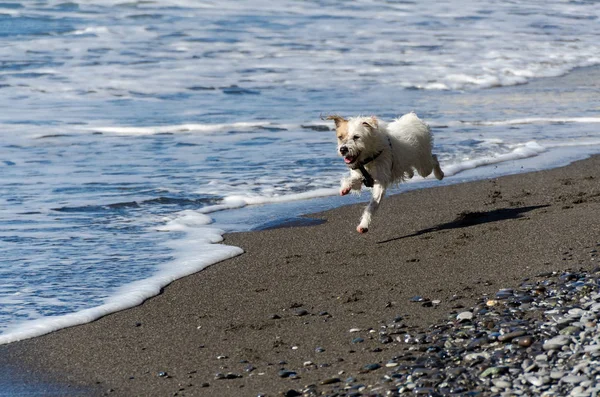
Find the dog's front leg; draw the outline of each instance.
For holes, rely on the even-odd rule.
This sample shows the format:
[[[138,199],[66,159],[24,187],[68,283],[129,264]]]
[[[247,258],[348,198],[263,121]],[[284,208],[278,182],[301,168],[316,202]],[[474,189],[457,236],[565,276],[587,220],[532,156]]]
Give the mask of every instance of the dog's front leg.
[[[360,191],[362,186],[362,175],[356,171],[352,170],[349,176],[343,178],[341,182],[340,195],[344,196],[348,194],[352,190]]]
[[[369,203],[363,212],[362,217],[360,223],[357,227],[357,231],[360,233],[365,233],[368,231],[371,221],[372,217],[378,208],[386,190],[385,187],[378,183],[375,183],[373,187],[372,193],[372,197]]]

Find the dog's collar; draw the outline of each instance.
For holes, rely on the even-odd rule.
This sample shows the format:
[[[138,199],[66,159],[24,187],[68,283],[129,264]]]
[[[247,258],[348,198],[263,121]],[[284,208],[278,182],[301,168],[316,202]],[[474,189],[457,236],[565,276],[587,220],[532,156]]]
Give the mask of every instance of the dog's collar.
[[[383,150],[370,157],[359,163],[358,164],[354,169],[358,169],[361,173],[363,177],[363,182],[366,187],[373,187],[374,185],[374,180],[367,170],[366,171],[365,165],[373,161],[379,157],[382,154]]]
[[[383,149],[381,151],[359,163],[352,169],[358,169],[361,173],[363,177],[363,184],[367,187],[372,188],[374,185],[374,180],[364,166],[373,161],[379,157],[383,153]],[[388,141],[391,151],[392,149],[392,143],[390,138],[388,136]],[[392,167],[393,169],[393,162]]]

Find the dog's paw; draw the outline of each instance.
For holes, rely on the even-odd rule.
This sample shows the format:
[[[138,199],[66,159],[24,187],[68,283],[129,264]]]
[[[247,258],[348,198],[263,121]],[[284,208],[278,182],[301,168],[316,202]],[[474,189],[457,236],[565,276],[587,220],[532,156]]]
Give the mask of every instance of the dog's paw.
[[[340,195],[342,196],[346,195],[350,193],[351,189],[350,187],[345,187],[347,188],[342,188],[340,191]]]
[[[368,228],[364,227],[363,227],[359,225],[358,227],[357,225],[357,229],[356,229],[358,233],[363,234],[368,232]]]

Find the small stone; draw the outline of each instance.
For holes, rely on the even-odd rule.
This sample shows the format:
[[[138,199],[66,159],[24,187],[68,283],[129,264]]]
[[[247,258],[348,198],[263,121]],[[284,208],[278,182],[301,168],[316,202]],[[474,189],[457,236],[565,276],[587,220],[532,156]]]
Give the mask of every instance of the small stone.
[[[302,396],[302,393],[299,392],[293,389],[291,389],[283,393],[283,396],[286,397],[297,397]]]
[[[499,336],[498,339],[499,342],[508,342],[517,337],[523,336],[526,332],[522,330],[518,330],[516,331],[510,332]]]
[[[216,357],[218,358],[216,359],[221,360],[226,359],[229,357],[225,355],[221,355]]]
[[[324,352],[325,350],[325,349],[321,347],[317,347],[315,350],[315,352],[320,353]]]
[[[299,309],[295,311],[295,315],[298,316],[305,316],[309,314],[309,312],[307,310],[303,309]]]
[[[359,332],[362,330],[358,328],[353,328],[349,330],[350,333],[354,333]]]
[[[434,395],[435,391],[436,390],[432,387],[416,387],[412,390],[415,395],[419,395],[428,396]]]
[[[575,335],[580,333],[581,331],[580,327],[575,326],[571,325],[572,326],[568,326],[559,331],[559,334],[568,336],[571,335]]]
[[[548,356],[545,354],[540,354],[535,357],[536,362],[537,361],[548,361]]]
[[[503,389],[510,388],[512,385],[512,383],[504,380],[502,379],[496,378],[498,379],[492,379],[492,383],[497,387]]]
[[[549,382],[550,379],[547,377],[538,377],[531,375],[525,375],[525,379],[531,384],[535,386],[539,387]]]
[[[456,317],[458,321],[469,321],[473,319],[473,313],[468,311],[466,311],[458,314],[457,317]]]
[[[336,377],[331,377],[333,378],[327,378],[320,382],[321,385],[327,385],[341,382],[341,380],[340,379]]]
[[[511,289],[502,289],[497,293],[496,294],[496,299],[500,300],[507,299],[513,296],[513,290]]]
[[[427,299],[420,296],[414,296],[410,298],[410,301],[413,302],[423,302]]]
[[[354,344],[360,343],[364,342],[364,339],[360,337],[353,339],[352,342]]]
[[[166,377],[169,375],[165,372],[161,371],[162,372],[158,372],[157,375],[159,377]]]
[[[527,347],[531,346],[534,340],[531,336],[521,336],[523,337],[518,337],[514,339],[513,338],[513,343],[517,343],[519,346],[523,347]]]
[[[573,384],[577,384],[582,382],[585,381],[590,380],[585,376],[579,376],[573,375],[569,375],[562,378],[561,379],[562,382]]]
[[[305,361],[303,364],[303,366],[311,366],[315,364],[311,361]]]
[[[490,367],[488,368],[479,375],[480,378],[484,378],[490,376],[495,376],[503,374],[507,372],[508,372],[508,367],[500,366],[496,367]]]
[[[395,367],[399,365],[397,362],[391,361],[385,364],[386,367],[391,368]]]
[[[385,344],[387,344],[393,342],[393,339],[388,335],[384,335],[379,339],[380,343]]]
[[[277,319],[281,319],[281,316],[277,314],[272,314],[270,317],[270,318],[275,320]]]
[[[205,388],[210,387],[210,384],[207,382],[203,382],[201,385],[202,388]]]
[[[220,380],[229,379],[233,379],[242,378],[242,375],[233,373],[229,373],[225,374],[221,373],[217,373],[215,376],[215,379]]]
[[[555,337],[548,340],[544,342],[543,347],[544,350],[555,350],[559,349],[570,342],[570,338],[567,336],[563,335],[559,335]]]
[[[487,306],[490,307],[494,306],[498,304],[498,301],[496,300],[488,300],[486,303]]]
[[[582,309],[578,308],[573,308],[568,311],[569,316],[575,318],[579,318],[586,312]]]
[[[297,376],[297,373],[293,371],[289,370],[282,370],[277,374],[282,378],[293,378]]]
[[[363,367],[364,370],[371,371],[376,370],[382,367],[381,366],[381,365],[377,363],[372,363],[374,364],[368,364]]]

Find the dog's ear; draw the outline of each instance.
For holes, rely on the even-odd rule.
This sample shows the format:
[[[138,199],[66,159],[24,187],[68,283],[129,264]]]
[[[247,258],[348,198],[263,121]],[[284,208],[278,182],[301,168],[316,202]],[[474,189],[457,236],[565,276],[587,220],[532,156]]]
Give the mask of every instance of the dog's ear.
[[[336,128],[340,126],[341,123],[346,122],[348,121],[342,117],[338,115],[330,115],[325,117],[320,117],[324,120],[334,120],[336,127]]]
[[[376,117],[374,116],[372,116],[368,118],[361,124],[366,127],[372,130],[376,129],[378,126],[378,121]]]

